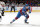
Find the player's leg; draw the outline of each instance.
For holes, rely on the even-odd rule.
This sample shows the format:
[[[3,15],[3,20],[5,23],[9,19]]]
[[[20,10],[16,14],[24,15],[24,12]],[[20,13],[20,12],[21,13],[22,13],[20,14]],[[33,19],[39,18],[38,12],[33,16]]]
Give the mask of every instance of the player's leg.
[[[15,11],[15,5],[14,7],[14,13]]]
[[[11,24],[20,17],[20,14],[17,18],[16,16],[15,19],[14,19],[9,23]]]
[[[9,12],[12,12],[12,8],[11,6],[11,11]]]
[[[3,17],[4,15],[4,10],[3,8],[1,15],[2,14]]]
[[[14,10],[15,13],[15,6],[12,6]]]
[[[9,23],[11,24],[16,20],[19,18],[15,17],[15,19],[14,19]]]
[[[0,23],[2,19],[0,15]]]
[[[12,23],[19,18],[20,18],[21,15],[19,11],[17,15],[15,18],[16,19],[14,19],[9,23]]]
[[[27,22],[27,21],[29,17],[28,13],[25,17],[26,17],[25,22],[26,23],[28,24],[30,22]]]

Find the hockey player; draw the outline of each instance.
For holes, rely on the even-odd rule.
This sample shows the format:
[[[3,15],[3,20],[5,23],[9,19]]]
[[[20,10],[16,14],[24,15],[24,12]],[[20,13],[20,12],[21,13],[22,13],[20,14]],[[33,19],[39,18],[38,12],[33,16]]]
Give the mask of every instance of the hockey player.
[[[27,22],[27,21],[29,17],[29,15],[25,12],[28,12],[28,9],[30,14],[31,12],[31,10],[29,5],[28,4],[24,4],[26,5],[20,10],[15,18],[16,19],[14,19],[9,23],[11,24],[16,20],[19,18],[20,18],[20,16],[24,15],[26,17],[25,22],[26,23],[28,24],[30,22]]]
[[[2,11],[1,15],[4,16],[4,9],[5,3],[2,1],[0,1],[0,7],[1,9],[0,10]]]
[[[4,9],[5,3],[2,1],[0,1],[0,23],[2,19],[1,15],[4,16]]]
[[[1,15],[3,8],[0,3],[0,23],[2,18],[1,17],[2,13]]]

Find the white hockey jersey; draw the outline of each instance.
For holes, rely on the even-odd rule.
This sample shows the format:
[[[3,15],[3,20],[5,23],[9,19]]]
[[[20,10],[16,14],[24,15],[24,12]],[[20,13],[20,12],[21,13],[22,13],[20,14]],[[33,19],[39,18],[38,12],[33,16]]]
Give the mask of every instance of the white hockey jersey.
[[[0,4],[0,14],[2,12],[3,8]]]
[[[4,9],[3,8],[0,4],[0,11]]]

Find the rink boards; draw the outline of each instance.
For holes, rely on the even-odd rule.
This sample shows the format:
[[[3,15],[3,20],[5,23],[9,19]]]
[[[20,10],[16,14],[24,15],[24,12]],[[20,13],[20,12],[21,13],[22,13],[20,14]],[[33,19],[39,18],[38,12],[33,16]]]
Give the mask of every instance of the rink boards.
[[[29,9],[32,9],[32,12],[40,12],[40,7],[32,7]],[[4,6],[5,12],[10,12],[11,8],[10,6],[8,9],[7,5],[5,8]],[[16,10],[15,12],[18,12],[19,10],[23,8],[24,7],[15,7],[15,11]],[[11,11],[14,12],[14,9]]]

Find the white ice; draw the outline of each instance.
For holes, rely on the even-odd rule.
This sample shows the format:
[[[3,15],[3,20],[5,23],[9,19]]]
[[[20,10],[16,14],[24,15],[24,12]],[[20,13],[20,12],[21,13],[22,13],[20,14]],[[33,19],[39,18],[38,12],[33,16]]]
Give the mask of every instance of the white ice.
[[[15,12],[5,12],[4,16],[2,16],[2,21],[0,23],[0,27],[40,27],[40,12],[33,12],[30,14],[29,15],[29,19],[28,20],[29,24],[25,24],[24,22],[25,18],[26,17],[22,16],[12,24],[9,23],[16,17],[16,16],[18,12],[13,13]]]

